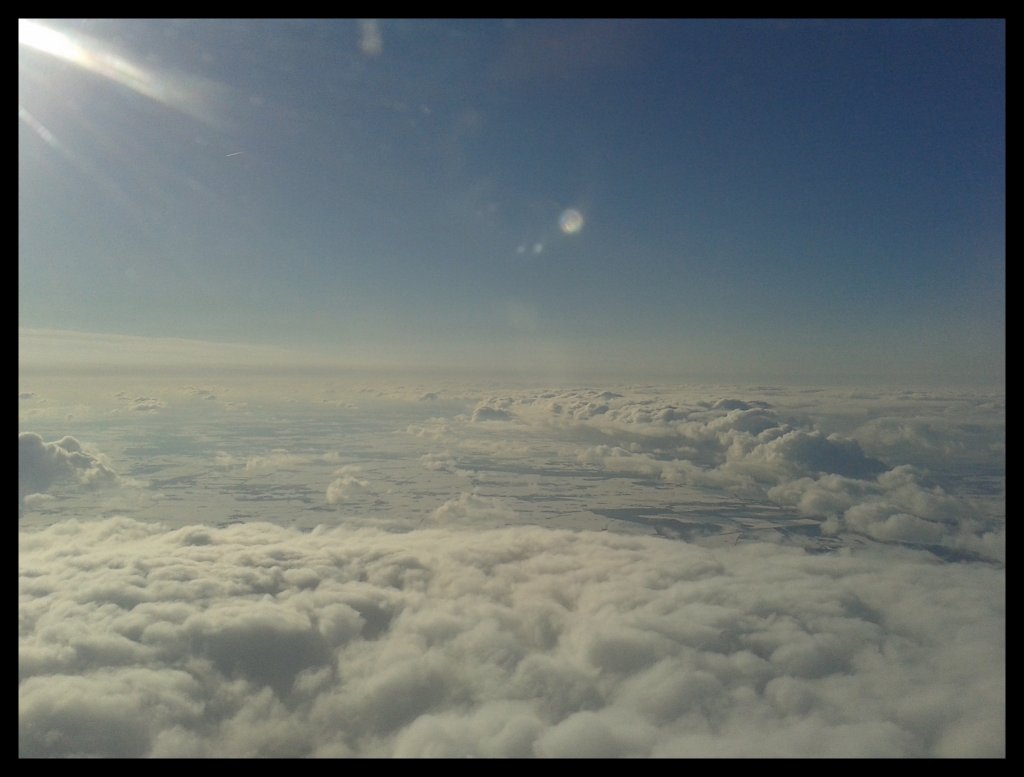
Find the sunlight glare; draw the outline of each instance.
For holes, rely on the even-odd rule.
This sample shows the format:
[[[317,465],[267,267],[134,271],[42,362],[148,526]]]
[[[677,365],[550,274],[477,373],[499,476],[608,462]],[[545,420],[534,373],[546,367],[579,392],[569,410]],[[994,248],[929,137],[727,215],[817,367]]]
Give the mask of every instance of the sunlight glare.
[[[24,122],[46,143],[50,146],[58,150],[62,150],[60,144],[52,133],[29,112],[21,106],[19,106],[19,119]]]
[[[85,50],[65,34],[52,30],[36,22],[22,19],[19,23],[19,43],[43,52],[77,64],[82,64],[86,56]]]
[[[201,84],[194,79],[151,72],[112,52],[101,43],[81,35],[74,37],[51,29],[37,22],[19,19],[19,44],[56,57],[122,85],[137,93],[200,119],[212,121],[211,113],[199,104]]]

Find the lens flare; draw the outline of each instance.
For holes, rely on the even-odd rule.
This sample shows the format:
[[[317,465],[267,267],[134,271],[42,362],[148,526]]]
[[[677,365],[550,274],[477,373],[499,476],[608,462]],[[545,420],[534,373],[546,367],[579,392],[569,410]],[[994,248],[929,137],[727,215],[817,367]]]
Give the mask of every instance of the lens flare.
[[[564,211],[559,218],[559,223],[561,231],[568,235],[578,233],[582,228],[584,223],[584,219],[581,213],[575,209],[571,208]]]

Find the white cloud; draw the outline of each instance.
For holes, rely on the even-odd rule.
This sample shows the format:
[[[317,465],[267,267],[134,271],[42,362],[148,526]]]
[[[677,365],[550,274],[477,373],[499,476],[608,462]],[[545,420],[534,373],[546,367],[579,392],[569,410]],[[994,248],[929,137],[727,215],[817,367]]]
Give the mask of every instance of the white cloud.
[[[1005,558],[1003,531],[972,500],[946,493],[930,482],[927,473],[909,465],[883,461],[865,453],[858,439],[835,432],[827,434],[804,417],[777,409],[765,401],[733,399],[675,401],[658,396],[646,398],[587,389],[571,391],[524,392],[520,395],[488,398],[479,403],[473,417],[483,410],[505,414],[532,425],[537,430],[556,428],[563,439],[581,442],[575,460],[611,473],[727,491],[747,499],[766,500],[797,509],[800,516],[819,518],[829,534],[852,532],[880,541],[929,545],[998,560]],[[961,449],[966,439],[986,457],[986,442],[998,437],[998,406],[983,425],[945,422],[948,430],[944,451],[956,445],[958,429]],[[905,449],[882,434],[895,428],[889,424],[860,424],[855,433],[874,448],[896,454]],[[964,463],[975,462],[965,454]]]
[[[280,472],[294,472],[318,463],[336,464],[342,460],[341,454],[335,450],[316,455],[295,454],[283,449],[275,449],[265,454],[248,456],[244,458],[219,450],[214,456],[213,462],[215,467],[226,470],[239,469],[248,475],[264,475]]]
[[[499,408],[482,405],[475,408],[470,419],[474,422],[503,421],[510,421],[515,420],[515,415],[506,410]]]
[[[25,496],[23,502],[26,509],[36,509],[51,504],[55,501],[55,497],[49,494],[41,493],[33,493]]]
[[[271,451],[268,455],[256,456],[251,456],[247,458],[244,468],[247,473],[261,473],[298,467],[308,462],[306,457],[278,449]]]
[[[523,526],[495,529],[459,527],[396,533],[339,527],[306,533],[269,524],[169,529],[125,519],[65,523],[19,534],[19,751],[22,756],[709,756],[1004,756],[1005,752],[1005,572],[994,564],[943,564],[922,553],[901,550],[812,556],[793,548],[754,543],[712,550],[669,540]],[[496,501],[465,493],[445,511],[468,519],[500,508]]]
[[[139,520],[90,520],[112,511],[111,497],[86,491],[109,461],[73,438],[35,445],[60,462],[25,469],[52,475],[47,492],[25,495],[19,558],[19,748],[22,754],[193,756],[936,756],[1005,754],[1005,569],[1005,539],[1002,404],[979,397],[682,388],[475,389],[424,380],[344,386],[313,376],[304,384],[217,382],[216,394],[250,402],[245,412],[181,393],[210,379],[199,372],[169,384],[110,376],[88,405],[76,379],[47,383],[46,402],[63,411],[94,423],[135,398],[178,396],[153,424],[140,413],[124,414],[95,441],[118,452],[117,507]],[[504,421],[473,422],[479,407],[502,412]],[[125,489],[129,476],[150,478],[146,489]],[[86,425],[63,427],[84,441]]]
[[[45,492],[56,482],[72,482],[87,488],[95,488],[116,483],[119,477],[95,450],[85,449],[78,440],[67,435],[54,442],[46,443],[37,433],[19,433],[19,450],[18,469],[20,510],[24,509],[26,495]]]
[[[121,399],[130,403],[130,410],[137,412],[156,412],[166,407],[165,403],[157,398],[144,396],[131,397],[121,392],[117,396]]]
[[[220,451],[215,454],[214,461],[215,466],[222,469],[230,469],[239,465],[238,459],[234,456],[223,451]]]
[[[455,460],[449,453],[428,453],[419,457],[419,461],[422,467],[429,470],[438,471],[454,471],[456,464]]]
[[[869,479],[885,471],[887,466],[866,456],[856,441],[841,438],[837,434],[826,437],[817,431],[773,429],[760,432],[748,445],[741,435],[736,435],[726,453],[729,465],[737,471],[743,471],[772,480],[801,473],[824,474],[837,474],[854,478]],[[765,442],[760,439],[768,435],[772,437]]]
[[[192,386],[185,386],[180,390],[188,396],[198,399],[212,401],[218,398],[217,394],[212,390],[207,388]]]
[[[337,504],[352,498],[372,491],[369,481],[358,476],[362,468],[357,465],[347,465],[335,470],[335,479],[328,485],[326,493],[326,500],[328,504]]]
[[[432,516],[435,522],[440,524],[477,523],[504,523],[514,521],[517,516],[515,510],[510,507],[501,499],[481,495],[477,493],[464,492],[458,497],[447,501],[433,512]]]
[[[784,482],[768,491],[768,496],[781,504],[796,507],[800,514],[810,516],[827,516],[822,529],[830,534],[851,531],[882,541],[903,542],[945,547],[1001,561],[1005,559],[1005,539],[1001,527],[988,520],[981,509],[969,500],[948,495],[940,486],[927,486],[921,473],[911,466],[903,465],[884,472],[873,480],[860,480],[835,475],[818,478],[801,478]]]

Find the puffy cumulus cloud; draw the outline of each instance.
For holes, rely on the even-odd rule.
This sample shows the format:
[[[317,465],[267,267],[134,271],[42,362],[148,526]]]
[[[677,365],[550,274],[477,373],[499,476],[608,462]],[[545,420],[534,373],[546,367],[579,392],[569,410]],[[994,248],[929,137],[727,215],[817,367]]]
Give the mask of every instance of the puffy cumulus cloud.
[[[25,509],[37,509],[51,504],[56,500],[53,495],[42,493],[34,493],[25,495],[23,502]]]
[[[460,523],[471,523],[480,524],[503,523],[514,521],[517,517],[516,511],[499,498],[484,496],[475,492],[462,492],[459,497],[447,501],[433,512],[432,517],[434,521],[441,524]]]
[[[373,491],[368,480],[359,477],[362,468],[357,465],[347,465],[335,470],[335,478],[327,487],[326,498],[327,504],[337,504],[358,495]]]
[[[852,433],[854,437],[863,443],[882,448],[917,448],[927,450],[945,449],[952,453],[952,446],[947,448],[941,432],[932,422],[895,418],[878,418],[865,423]]]
[[[471,416],[471,422],[504,421],[511,421],[516,420],[515,414],[505,409],[484,405],[482,405],[475,408]]]
[[[128,403],[129,410],[136,412],[154,413],[166,407],[166,404],[161,400],[155,397],[143,396],[133,396],[125,392],[121,391],[115,394],[116,398],[124,402]]]
[[[165,403],[156,398],[148,397],[138,397],[133,400],[130,410],[140,412],[155,412],[165,407]]]
[[[662,477],[669,479],[667,472],[670,466],[669,462],[657,460],[646,454],[626,449],[620,446],[598,445],[586,449],[577,455],[577,460],[583,464],[598,465],[606,471],[652,478]]]
[[[933,444],[921,426],[866,422],[855,429],[856,437],[824,432],[804,417],[781,411],[765,401],[733,398],[687,401],[585,390],[540,392],[484,399],[477,408],[496,408],[540,429],[553,427],[578,444],[576,462],[611,473],[728,491],[745,498],[766,500],[795,509],[803,517],[819,518],[826,533],[855,533],[881,542],[910,543],[1002,560],[1006,553],[1001,519],[993,519],[972,499],[951,494],[930,482],[926,471],[894,461],[887,462],[866,453],[859,440],[892,454],[902,451],[897,442],[913,438],[925,446]],[[967,465],[975,461],[965,449],[980,450],[980,458],[991,457],[991,446],[998,443],[998,407],[987,412],[985,425],[945,422],[948,433],[943,451],[960,450]]]
[[[801,478],[782,483],[769,490],[768,496],[780,504],[795,507],[802,516],[827,516],[821,528],[827,533],[853,532],[884,542],[897,542],[931,546],[1000,561],[1005,561],[1005,532],[1002,522],[993,520],[970,500],[948,494],[938,485],[929,485],[923,473],[908,465],[900,465],[871,480],[854,479],[835,475],[818,478]]]
[[[221,469],[232,469],[240,464],[239,460],[234,456],[223,451],[220,451],[215,454],[214,461],[214,466]]]
[[[734,435],[726,452],[727,465],[734,470],[747,472],[765,480],[773,480],[806,473],[817,474],[837,474],[854,478],[872,478],[888,469],[882,462],[866,456],[857,442],[834,435],[826,437],[817,431],[789,430],[770,428],[755,435]]]
[[[218,397],[215,391],[207,388],[192,386],[186,386],[181,388],[181,391],[186,395],[193,398],[212,401],[217,399]]]
[[[526,392],[518,396],[485,398],[476,409],[494,409],[512,415],[526,423],[555,429],[562,433],[579,435],[595,441],[601,437],[634,443],[654,452],[684,446],[692,456],[708,463],[720,463],[737,434],[756,435],[770,429],[789,431],[785,419],[763,402],[744,402],[739,400],[687,401],[644,396],[626,396],[617,392],[584,389],[578,390]]]
[[[249,456],[243,459],[223,451],[219,451],[214,455],[213,464],[219,469],[239,469],[249,475],[259,475],[281,471],[293,471],[315,463],[335,464],[341,461],[341,455],[337,450],[317,455],[307,455],[295,454],[283,449],[275,449],[266,454]]]
[[[985,563],[944,564],[923,553],[895,548],[827,555],[757,543],[710,549],[662,539],[522,526],[496,529],[438,528],[401,533],[339,527],[305,533],[271,524],[166,528],[124,519],[59,524],[19,534],[19,751],[21,756],[591,756],[1005,756],[1005,570]],[[459,497],[470,513],[479,497]]]
[[[411,424],[406,427],[406,433],[415,437],[438,440],[445,439],[451,431],[448,422],[443,419],[429,419],[421,424]]]
[[[249,473],[260,473],[297,468],[305,464],[309,460],[304,456],[290,453],[286,450],[276,449],[267,454],[248,457],[244,466],[244,470]]]
[[[1000,461],[1005,457],[1005,409],[998,403],[978,403],[964,411],[968,419],[935,414],[918,417],[898,417],[884,416],[872,419],[860,425],[849,434],[866,449],[893,460],[939,470],[949,469],[961,471]]]
[[[456,461],[450,453],[427,453],[419,457],[419,461],[422,467],[428,470],[437,471],[454,471],[456,467]]]
[[[19,513],[25,509],[27,495],[45,492],[55,483],[70,482],[88,488],[97,488],[118,482],[118,477],[99,452],[86,448],[76,439],[67,435],[52,443],[44,442],[40,435],[27,432],[19,434],[18,480],[19,490]]]

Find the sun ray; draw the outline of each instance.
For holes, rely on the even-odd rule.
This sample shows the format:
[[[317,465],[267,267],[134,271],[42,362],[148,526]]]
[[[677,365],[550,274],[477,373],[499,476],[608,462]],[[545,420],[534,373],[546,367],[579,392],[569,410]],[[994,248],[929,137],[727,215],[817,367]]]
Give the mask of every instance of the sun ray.
[[[139,94],[209,123],[215,123],[206,98],[211,89],[210,83],[178,74],[160,73],[147,69],[114,52],[101,42],[80,34],[72,35],[60,32],[32,20],[19,20],[19,44],[50,55],[108,79]]]

